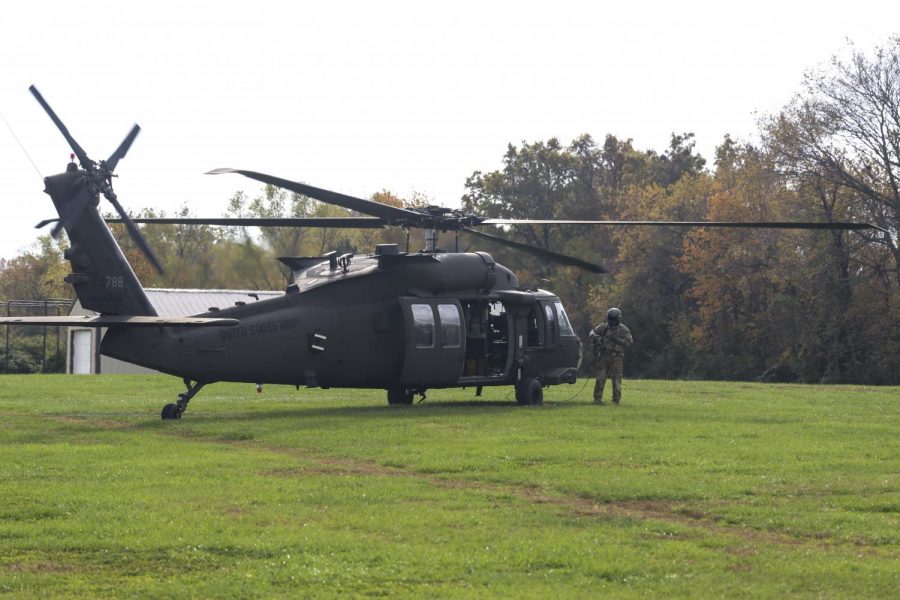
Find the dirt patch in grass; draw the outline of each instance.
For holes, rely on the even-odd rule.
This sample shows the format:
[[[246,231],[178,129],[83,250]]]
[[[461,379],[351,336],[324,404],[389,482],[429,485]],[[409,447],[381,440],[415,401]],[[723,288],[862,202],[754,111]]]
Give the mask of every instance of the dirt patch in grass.
[[[716,534],[730,534],[752,544],[763,543],[790,545],[813,543],[819,546],[835,546],[827,541],[828,536],[817,533],[802,535],[759,530],[726,523],[719,517],[693,505],[687,505],[682,501],[647,500],[597,501],[593,499],[562,494],[540,486],[501,484],[461,478],[457,475],[434,474],[352,458],[310,454],[306,451],[278,446],[261,445],[259,441],[236,438],[208,438],[188,435],[192,440],[229,445],[298,458],[307,464],[291,467],[275,468],[257,474],[266,477],[293,478],[307,476],[358,477],[398,477],[414,479],[444,488],[481,491],[516,498],[536,504],[553,506],[572,516],[584,518],[611,519],[629,519],[641,521],[654,521],[693,528]],[[131,425],[119,421],[51,415],[47,419],[61,422],[82,424],[104,429],[129,429]],[[181,431],[176,434],[183,437],[185,433]]]
[[[752,571],[753,567],[749,564],[743,561],[739,561],[731,565],[730,570],[735,573],[746,573]]]
[[[753,546],[744,546],[740,547],[734,547],[726,548],[724,551],[728,554],[736,556],[756,556],[758,552],[757,548]]]
[[[259,476],[266,477],[290,479],[307,476],[318,476],[322,475],[327,476],[344,476],[353,474],[341,469],[324,466],[305,466],[303,467],[291,467],[271,469],[257,473]]]
[[[13,563],[5,567],[6,572],[14,573],[53,574],[73,573],[85,569],[80,569],[72,565],[49,562],[43,561],[30,563]]]
[[[91,417],[81,417],[62,415],[41,415],[41,417],[51,421],[61,423],[95,427],[103,429],[120,430],[125,430],[132,429],[133,425],[127,422],[104,419],[98,419]]]
[[[694,506],[686,506],[683,502],[652,500],[638,500],[599,502],[589,498],[562,495],[537,485],[518,486],[454,478],[395,467],[379,465],[373,462],[330,456],[312,456],[304,453],[304,460],[320,463],[323,468],[303,467],[271,470],[268,475],[287,477],[309,475],[399,477],[421,480],[442,488],[481,491],[506,495],[533,503],[554,506],[575,517],[618,519],[649,520],[701,529],[716,533],[728,533],[754,543],[774,543],[790,545],[805,543],[805,539],[772,532],[767,532],[723,524],[717,516],[705,512]],[[266,449],[282,454],[296,455],[296,450],[270,447]],[[809,540],[820,542],[814,534]]]
[[[379,465],[373,462],[338,457],[312,456],[306,454],[303,459],[321,463],[325,468],[321,470],[305,468],[306,473],[318,472],[326,475],[396,477],[414,478],[442,488],[483,491],[518,498],[532,503],[553,506],[575,517],[615,519],[630,519],[638,521],[652,521],[683,526],[715,534],[731,534],[753,545],[760,544],[800,545],[811,543],[820,546],[833,546],[823,540],[820,533],[805,535],[765,531],[723,523],[720,517],[680,501],[646,500],[633,500],[598,502],[589,498],[563,495],[539,486],[530,485],[520,486],[454,478],[395,467]],[[279,453],[295,454],[293,449],[266,448]],[[752,548],[747,552],[756,553]]]

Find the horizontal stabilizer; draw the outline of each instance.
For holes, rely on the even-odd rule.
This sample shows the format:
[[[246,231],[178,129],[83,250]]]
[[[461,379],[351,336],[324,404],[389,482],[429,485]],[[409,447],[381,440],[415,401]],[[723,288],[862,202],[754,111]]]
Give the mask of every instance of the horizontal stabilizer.
[[[0,325],[34,325],[80,327],[229,327],[239,325],[239,320],[231,318],[174,317],[114,315],[103,316],[46,316],[24,317],[0,317]]]

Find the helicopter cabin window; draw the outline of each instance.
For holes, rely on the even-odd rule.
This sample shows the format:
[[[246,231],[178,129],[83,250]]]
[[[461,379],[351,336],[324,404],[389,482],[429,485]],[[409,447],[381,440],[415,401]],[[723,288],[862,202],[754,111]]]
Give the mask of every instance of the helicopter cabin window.
[[[574,337],[575,333],[562,304],[558,299],[555,302],[556,311],[558,316],[559,328],[559,332],[561,336],[567,336]]]
[[[442,343],[443,347],[459,347],[461,343],[461,320],[459,311],[455,305],[451,304],[438,304],[438,313],[441,325]]]
[[[435,325],[434,318],[434,314],[431,306],[427,304],[412,304],[411,309],[414,325],[415,346],[418,348],[430,348],[434,347],[434,329]]]

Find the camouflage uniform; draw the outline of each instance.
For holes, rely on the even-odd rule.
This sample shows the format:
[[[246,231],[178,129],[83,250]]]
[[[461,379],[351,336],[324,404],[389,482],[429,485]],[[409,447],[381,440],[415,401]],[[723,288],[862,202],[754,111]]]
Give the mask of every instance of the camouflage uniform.
[[[593,396],[594,402],[601,403],[607,377],[611,378],[613,389],[613,403],[618,404],[621,399],[621,386],[623,374],[623,360],[625,348],[633,343],[632,335],[627,327],[621,323],[614,325],[605,322],[590,331],[590,337],[595,355],[598,359],[599,369],[595,384]]]

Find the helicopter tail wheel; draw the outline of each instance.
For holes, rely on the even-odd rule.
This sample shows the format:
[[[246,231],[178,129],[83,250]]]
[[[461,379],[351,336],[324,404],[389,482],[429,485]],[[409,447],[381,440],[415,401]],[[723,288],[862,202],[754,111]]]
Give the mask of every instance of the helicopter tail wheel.
[[[191,398],[198,393],[205,383],[199,382],[192,384],[190,379],[184,377],[183,382],[187,388],[186,392],[178,395],[178,399],[177,403],[169,404],[165,405],[160,416],[163,420],[180,419],[182,414],[184,413]]]
[[[180,419],[181,417],[181,411],[176,403],[171,403],[164,406],[162,410],[161,417],[163,420]]]
[[[387,389],[388,404],[393,405],[411,405],[414,397],[414,390],[407,388],[397,387]]]
[[[516,386],[516,397],[518,405],[527,406],[537,406],[543,404],[543,387],[539,380],[535,378],[530,377],[520,381]]]

